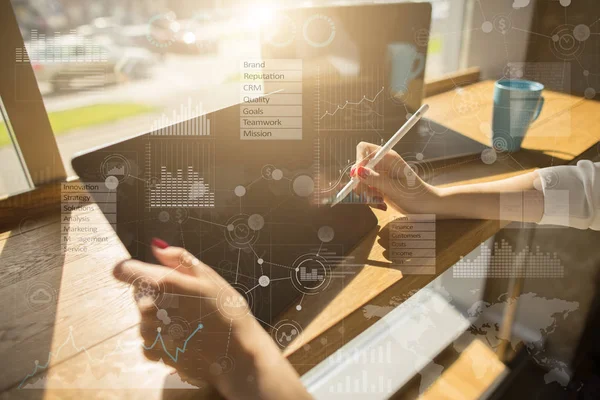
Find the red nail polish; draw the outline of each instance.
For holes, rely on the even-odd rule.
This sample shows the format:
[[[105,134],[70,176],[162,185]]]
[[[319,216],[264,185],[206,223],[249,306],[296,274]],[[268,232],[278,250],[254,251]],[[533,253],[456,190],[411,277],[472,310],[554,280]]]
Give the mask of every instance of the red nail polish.
[[[356,174],[356,167],[352,167],[350,171],[350,177],[354,177]]]
[[[163,240],[158,238],[152,238],[151,244],[156,247],[161,248],[159,249],[164,249],[170,246],[169,245],[169,244]]]
[[[370,173],[369,172],[367,169],[361,166],[356,171],[360,178],[365,179],[369,176]]]
[[[376,208],[384,211],[387,211],[388,207],[386,203],[379,203],[375,205]]]

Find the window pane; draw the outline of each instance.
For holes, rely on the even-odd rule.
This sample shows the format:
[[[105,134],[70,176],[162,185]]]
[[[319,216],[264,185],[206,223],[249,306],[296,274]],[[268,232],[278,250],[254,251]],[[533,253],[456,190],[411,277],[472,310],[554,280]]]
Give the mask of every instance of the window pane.
[[[12,138],[12,128],[9,122],[2,100],[0,98],[0,196],[14,194],[31,188],[17,147]]]
[[[240,102],[238,60],[260,57],[257,28],[257,6],[246,2],[217,1],[213,2],[134,0],[69,1],[11,0],[26,44],[24,49],[15,49],[17,63],[31,61],[68,174],[72,175],[69,161],[74,153],[175,122],[199,110],[208,111]],[[435,0],[433,5],[432,38],[426,71],[428,79],[457,68],[460,36],[448,32],[461,31],[463,0]],[[301,2],[287,0],[276,3],[280,6],[296,6]],[[334,0],[312,1],[315,6],[336,4]]]
[[[15,49],[17,63],[31,61],[68,175],[74,175],[69,162],[74,153],[150,130],[158,125],[167,125],[198,111],[207,111],[239,102],[239,81],[236,59],[259,56],[258,42],[249,34],[247,25],[233,23],[241,14],[238,9],[213,8],[213,2],[119,1],[113,0],[91,1],[60,1],[12,0],[13,5],[25,43],[26,51]]]

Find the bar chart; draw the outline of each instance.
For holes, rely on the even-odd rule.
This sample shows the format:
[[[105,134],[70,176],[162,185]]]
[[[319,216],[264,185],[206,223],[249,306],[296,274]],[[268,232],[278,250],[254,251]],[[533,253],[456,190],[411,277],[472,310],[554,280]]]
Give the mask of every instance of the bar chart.
[[[186,104],[181,104],[179,108],[172,111],[170,116],[164,113],[152,122],[150,128],[150,136],[207,136],[211,135],[212,127],[212,122],[204,112],[201,104],[197,104],[193,105],[191,98],[189,98]]]
[[[146,193],[146,203],[148,208],[202,208],[215,206],[214,179],[214,143],[210,140],[200,142],[188,143],[156,141],[146,143],[146,174],[147,178]]]
[[[309,272],[308,273],[305,267],[300,267],[300,280],[308,282],[321,281],[324,279],[324,275],[318,273],[317,269],[313,269]]]

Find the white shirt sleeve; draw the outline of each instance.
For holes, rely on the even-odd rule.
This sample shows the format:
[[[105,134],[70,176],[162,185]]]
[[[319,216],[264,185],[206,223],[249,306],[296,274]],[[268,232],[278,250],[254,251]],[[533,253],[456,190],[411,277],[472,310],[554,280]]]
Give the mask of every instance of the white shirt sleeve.
[[[544,212],[539,224],[563,225],[581,229],[587,229],[600,230],[600,162],[594,163],[588,160],[583,160],[578,162],[576,166],[563,166],[551,167],[538,170],[544,195]]]

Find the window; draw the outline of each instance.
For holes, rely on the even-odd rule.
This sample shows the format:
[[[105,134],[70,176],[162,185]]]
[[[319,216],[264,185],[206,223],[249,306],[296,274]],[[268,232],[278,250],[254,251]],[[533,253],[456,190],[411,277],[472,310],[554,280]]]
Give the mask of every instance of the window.
[[[210,2],[135,0],[125,2],[112,0],[92,1],[42,0],[12,0],[3,6],[16,16],[23,42],[11,46],[10,56],[17,71],[32,67],[50,125],[64,165],[49,176],[61,176],[63,167],[67,176],[74,175],[69,161],[75,153],[154,129],[159,125],[174,123],[193,110],[209,111],[239,102],[239,73],[236,63],[230,60],[258,56],[260,47],[251,27],[256,14],[252,12],[259,4],[219,1]],[[458,68],[465,0],[431,0],[433,10],[426,78],[431,79]],[[300,4],[316,6],[338,4],[337,0],[314,0]],[[275,3],[282,7],[297,7],[299,2],[287,0]],[[31,101],[18,89],[18,101]],[[32,163],[34,158],[25,156],[26,164]]]
[[[26,167],[14,138],[12,127],[9,121],[3,102],[0,97],[0,160],[2,160],[2,167],[0,170],[0,197],[24,191],[30,189],[32,185],[26,171]]]

